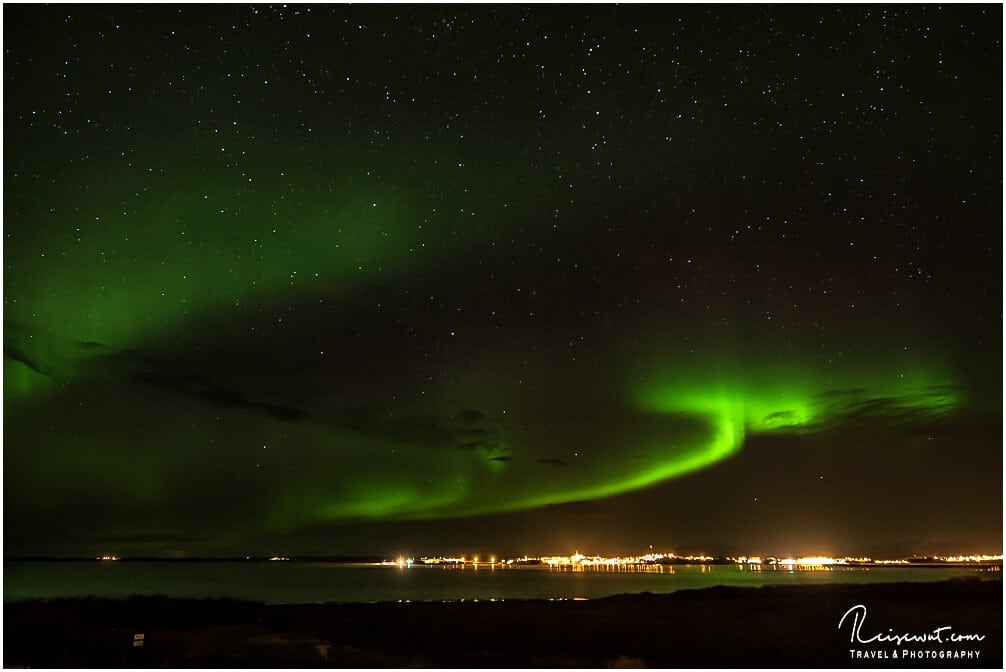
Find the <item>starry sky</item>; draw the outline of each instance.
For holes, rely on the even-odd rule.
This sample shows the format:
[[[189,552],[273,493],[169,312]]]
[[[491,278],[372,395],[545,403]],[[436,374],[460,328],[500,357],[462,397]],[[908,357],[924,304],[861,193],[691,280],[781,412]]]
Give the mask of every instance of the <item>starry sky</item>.
[[[1002,6],[498,6],[4,6],[4,549],[6,554],[320,554],[628,552],[647,548],[750,554],[991,552],[1002,549]]]

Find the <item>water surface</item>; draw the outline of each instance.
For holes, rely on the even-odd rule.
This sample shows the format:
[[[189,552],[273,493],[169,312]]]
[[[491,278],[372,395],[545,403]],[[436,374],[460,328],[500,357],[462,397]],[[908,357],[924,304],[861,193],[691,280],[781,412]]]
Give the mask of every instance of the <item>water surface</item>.
[[[903,567],[835,568],[824,570],[750,569],[729,565],[650,567],[645,571],[557,571],[542,567],[457,569],[438,566],[414,566],[402,569],[390,566],[295,562],[4,562],[4,602],[23,599],[90,596],[123,597],[139,594],[179,597],[231,597],[275,603],[521,599],[537,598],[554,599],[595,598],[624,593],[654,592],[661,593],[720,585],[753,587],[774,584],[864,583],[943,580],[957,577],[982,576],[972,567]]]

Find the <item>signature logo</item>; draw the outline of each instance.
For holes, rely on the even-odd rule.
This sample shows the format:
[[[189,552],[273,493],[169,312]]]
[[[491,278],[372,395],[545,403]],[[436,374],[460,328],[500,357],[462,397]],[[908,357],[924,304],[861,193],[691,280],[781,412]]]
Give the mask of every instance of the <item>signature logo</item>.
[[[895,633],[893,628],[889,628],[886,633],[880,632],[870,635],[864,635],[864,628],[867,616],[867,607],[861,604],[857,604],[846,611],[838,622],[838,630],[842,629],[847,620],[850,628],[850,643],[856,644],[889,643],[899,646],[908,643],[940,643],[980,642],[985,639],[985,635],[974,633],[954,633],[952,626],[940,626],[927,632],[913,633]]]

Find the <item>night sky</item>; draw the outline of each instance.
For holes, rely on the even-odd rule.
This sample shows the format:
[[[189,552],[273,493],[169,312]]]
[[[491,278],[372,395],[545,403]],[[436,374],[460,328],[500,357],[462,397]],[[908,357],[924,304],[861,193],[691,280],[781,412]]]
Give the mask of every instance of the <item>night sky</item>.
[[[754,554],[1002,552],[1002,6],[706,7],[50,6],[4,5],[4,554],[167,555],[627,552],[648,549]]]

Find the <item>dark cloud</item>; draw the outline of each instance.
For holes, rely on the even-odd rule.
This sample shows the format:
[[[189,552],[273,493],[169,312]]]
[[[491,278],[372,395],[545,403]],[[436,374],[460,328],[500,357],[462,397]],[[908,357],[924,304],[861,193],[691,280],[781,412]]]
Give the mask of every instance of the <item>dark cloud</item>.
[[[34,372],[52,379],[53,378],[40,364],[23,352],[5,344],[4,349],[4,354],[5,358],[18,362],[26,366]]]
[[[16,321],[4,321],[4,356],[8,359],[22,363],[33,371],[58,382],[65,382],[71,378],[70,372],[76,370],[82,363],[90,360],[96,352],[106,349],[105,345],[95,341],[74,339],[39,331]]]
[[[472,425],[486,416],[475,409],[465,409],[452,416],[462,424],[424,413],[403,415],[375,404],[358,405],[344,410],[313,412],[288,405],[259,400],[244,392],[218,385],[199,375],[163,373],[170,364],[151,355],[119,354],[106,360],[114,367],[147,369],[129,374],[132,379],[145,385],[213,404],[251,410],[285,422],[300,421],[351,430],[397,443],[439,446],[454,446],[464,449],[483,449],[490,452],[501,449],[499,441],[491,438],[493,433],[487,428]]]
[[[171,391],[185,396],[219,405],[237,407],[262,412],[275,419],[288,422],[307,420],[307,414],[301,410],[285,406],[248,399],[245,395],[239,392],[217,386],[210,382],[197,377],[185,376],[172,377],[164,374],[148,372],[131,374],[133,379],[148,386]]]
[[[959,408],[956,399],[960,392],[956,387],[947,385],[925,387],[900,395],[871,397],[866,395],[866,391],[855,393],[851,392],[831,396],[831,404],[825,406],[826,414],[831,418],[825,422],[853,425],[877,423],[898,424],[918,424],[922,425],[953,420]]]
[[[772,413],[764,417],[764,421],[769,422],[779,420],[794,420],[797,416],[795,412],[791,410],[785,410]]]
[[[854,388],[830,390],[816,395],[812,405],[813,419],[809,422],[801,422],[800,414],[792,410],[783,410],[772,413],[764,417],[764,422],[781,425],[770,431],[780,433],[803,433],[826,432],[839,428],[901,426],[911,426],[920,431],[926,431],[935,426],[971,421],[964,417],[965,411],[959,401],[962,391],[959,387],[952,385],[923,386],[900,395],[871,396],[869,388]]]

